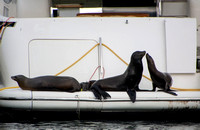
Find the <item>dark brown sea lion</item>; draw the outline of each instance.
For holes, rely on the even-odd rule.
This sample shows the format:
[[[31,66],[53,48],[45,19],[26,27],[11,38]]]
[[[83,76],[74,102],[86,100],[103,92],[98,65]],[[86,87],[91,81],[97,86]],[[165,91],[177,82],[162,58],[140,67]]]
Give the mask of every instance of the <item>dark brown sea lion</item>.
[[[91,80],[87,82],[81,82],[80,85],[82,89],[82,91],[86,91],[90,90],[91,87],[94,82],[96,82],[96,80]]]
[[[101,100],[101,96],[103,96],[104,99],[111,98],[111,96],[106,92],[104,91],[127,91],[128,94],[132,102],[135,102],[136,98],[136,90],[140,90],[138,86],[140,82],[142,77],[143,69],[142,59],[146,52],[144,51],[137,51],[133,53],[131,57],[131,60],[125,72],[121,75],[104,79],[98,80],[91,86],[91,90],[94,94],[96,98]]]
[[[58,76],[44,76],[33,78],[28,78],[23,75],[18,75],[16,76],[12,76],[11,78],[17,82],[21,89],[25,90],[38,91],[58,91],[73,92],[80,91],[81,89],[81,87],[78,81],[72,77],[62,76],[64,77]]]
[[[155,67],[155,63],[152,57],[147,53],[146,56],[148,67],[148,71],[149,69],[150,76],[152,80],[153,90],[154,91],[156,90],[156,86],[157,87],[161,89],[165,91],[164,92],[171,94],[175,96],[177,96],[177,94],[173,92],[172,91],[170,88],[172,85],[172,80],[173,82],[172,78],[169,73],[163,73],[157,70],[156,65]]]

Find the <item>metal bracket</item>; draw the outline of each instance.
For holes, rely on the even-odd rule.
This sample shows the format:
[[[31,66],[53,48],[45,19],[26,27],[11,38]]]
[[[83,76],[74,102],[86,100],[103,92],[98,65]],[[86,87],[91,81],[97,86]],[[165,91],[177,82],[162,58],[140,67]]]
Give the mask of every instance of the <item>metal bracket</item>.
[[[98,65],[100,66],[99,69],[99,79],[102,77],[103,73],[103,59],[102,46],[102,39],[103,38],[99,37],[99,56]]]

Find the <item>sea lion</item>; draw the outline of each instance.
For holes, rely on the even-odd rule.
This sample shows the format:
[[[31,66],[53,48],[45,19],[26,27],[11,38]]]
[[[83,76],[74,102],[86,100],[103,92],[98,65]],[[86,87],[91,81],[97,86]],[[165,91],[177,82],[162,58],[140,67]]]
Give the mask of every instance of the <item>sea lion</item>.
[[[91,87],[94,82],[96,82],[96,80],[91,80],[87,82],[81,82],[80,84],[82,91],[86,91],[90,90]]]
[[[104,91],[127,91],[128,94],[132,102],[134,103],[136,99],[136,90],[140,90],[138,86],[141,80],[142,76],[143,68],[142,59],[146,52],[144,51],[137,51],[133,53],[131,57],[131,60],[126,70],[123,74],[117,76],[104,79],[98,80],[91,86],[91,90],[94,94],[96,98],[101,100],[101,96],[103,96],[104,99],[111,98],[111,96],[106,92]]]
[[[58,76],[44,76],[33,78],[28,78],[23,75],[19,75],[15,76],[10,77],[17,82],[21,89],[25,90],[38,91],[60,91],[71,92],[80,91],[81,89],[81,87],[79,83],[75,78],[71,77],[63,76],[64,77]]]
[[[157,70],[156,65],[155,67],[155,63],[152,57],[151,57],[147,52],[146,57],[148,68],[150,74],[151,80],[152,78],[152,82],[153,90],[151,91],[155,91],[157,86],[159,88],[163,90],[164,90],[164,92],[171,94],[175,96],[177,96],[177,94],[173,92],[172,91],[170,88],[172,85],[172,80],[173,82],[172,78],[169,73],[163,73]]]

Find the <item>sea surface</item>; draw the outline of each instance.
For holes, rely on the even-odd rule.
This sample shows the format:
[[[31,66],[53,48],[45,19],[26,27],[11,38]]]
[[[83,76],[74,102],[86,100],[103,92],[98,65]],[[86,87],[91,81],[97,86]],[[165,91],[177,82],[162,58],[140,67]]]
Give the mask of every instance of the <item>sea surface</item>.
[[[94,130],[92,129],[101,130],[110,130],[114,129],[121,130],[127,129],[134,130],[199,130],[200,128],[200,123],[190,122],[180,122],[160,121],[130,121],[110,120],[101,120],[97,121],[85,120],[72,120],[70,121],[45,121],[34,123],[25,123],[27,122],[21,123],[14,122],[6,123],[0,123],[0,129],[3,130],[71,130],[69,129],[75,130],[73,129],[80,130],[87,130],[89,129]]]
[[[31,113],[17,112],[15,113],[5,112],[2,114],[0,114],[0,130],[75,130],[122,130],[126,129],[135,130],[200,130],[200,117],[199,119],[200,112],[178,112],[168,113],[164,112],[158,113],[104,113],[81,113],[78,117],[77,113],[67,113],[59,112],[61,113],[49,112],[39,112]]]

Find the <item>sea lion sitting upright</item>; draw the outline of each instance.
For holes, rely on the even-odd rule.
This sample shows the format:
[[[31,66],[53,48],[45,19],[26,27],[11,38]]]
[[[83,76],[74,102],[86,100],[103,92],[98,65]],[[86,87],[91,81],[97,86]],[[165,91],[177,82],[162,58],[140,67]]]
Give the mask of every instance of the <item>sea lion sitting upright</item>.
[[[64,77],[58,76],[44,76],[33,78],[28,78],[23,75],[18,75],[16,76],[12,76],[11,78],[17,82],[21,89],[25,90],[40,91],[60,91],[71,92],[80,91],[81,89],[81,87],[78,81],[72,77],[62,76]]]
[[[147,53],[146,55],[147,65],[148,63],[148,68],[150,75],[150,76],[152,80],[153,90],[151,91],[155,91],[156,90],[156,86],[157,87],[164,90],[164,92],[171,94],[175,96],[177,96],[177,94],[173,92],[172,93],[172,89],[171,91],[170,88],[172,85],[172,76],[171,78],[170,74],[166,73],[161,73],[163,72],[158,71],[155,65],[153,58]]]
[[[125,72],[121,75],[104,79],[98,80],[91,86],[91,90],[94,94],[96,98],[101,100],[101,96],[103,96],[104,99],[111,98],[111,96],[106,92],[104,91],[127,91],[128,94],[132,102],[134,103],[136,99],[136,90],[140,90],[138,86],[141,80],[142,76],[143,68],[142,59],[146,52],[144,51],[137,51],[133,53],[131,57],[131,60]]]

